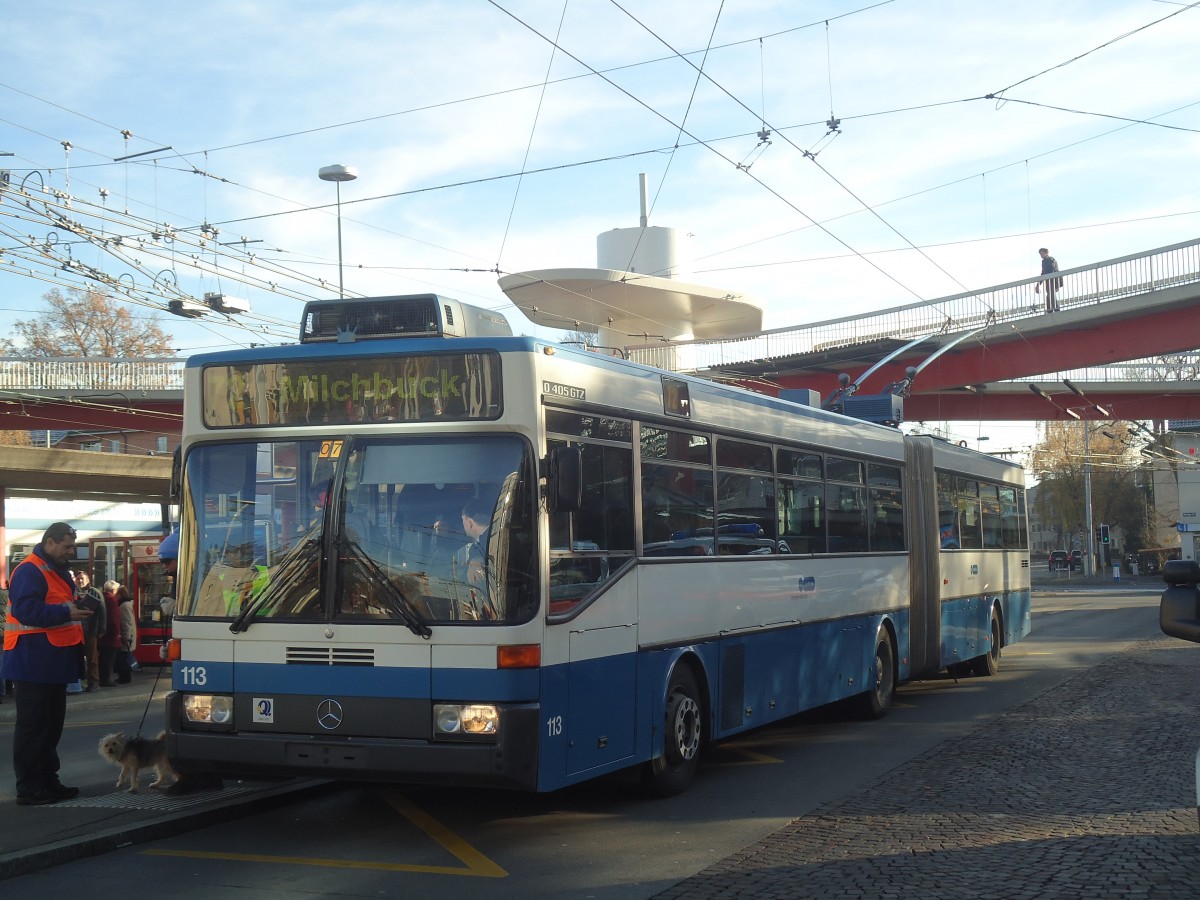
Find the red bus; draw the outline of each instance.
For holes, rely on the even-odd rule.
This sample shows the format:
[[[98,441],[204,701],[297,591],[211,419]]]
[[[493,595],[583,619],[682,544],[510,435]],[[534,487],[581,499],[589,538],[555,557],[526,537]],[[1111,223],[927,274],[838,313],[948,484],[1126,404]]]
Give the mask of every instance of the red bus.
[[[89,554],[88,561],[93,585],[99,590],[106,581],[116,581],[126,586],[132,595],[138,632],[134,655],[140,664],[161,664],[160,649],[169,637],[169,619],[159,607],[160,598],[171,594],[171,579],[166,574],[158,557],[158,548],[161,538],[148,538],[143,535],[136,537],[109,536],[92,538],[88,541]]]

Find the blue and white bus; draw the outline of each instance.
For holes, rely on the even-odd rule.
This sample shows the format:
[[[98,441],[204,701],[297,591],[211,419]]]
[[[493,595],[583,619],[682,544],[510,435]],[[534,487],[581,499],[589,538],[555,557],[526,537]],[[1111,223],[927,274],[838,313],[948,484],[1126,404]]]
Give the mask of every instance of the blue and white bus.
[[[171,757],[182,771],[234,775],[295,775],[549,790],[639,765],[651,790],[665,796],[685,789],[707,744],[833,701],[851,699],[868,717],[884,714],[899,682],[940,672],[993,674],[1003,648],[1030,631],[1028,540],[1022,468],[979,453],[796,403],[511,333],[501,318],[436,295],[309,303],[298,345],[194,355],[186,369],[184,438],[178,478],[182,533],[167,732]]]

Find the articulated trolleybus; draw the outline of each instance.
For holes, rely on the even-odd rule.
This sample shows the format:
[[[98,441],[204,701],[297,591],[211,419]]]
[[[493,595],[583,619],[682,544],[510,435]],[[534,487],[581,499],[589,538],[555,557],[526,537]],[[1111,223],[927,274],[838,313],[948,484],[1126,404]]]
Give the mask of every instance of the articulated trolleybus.
[[[172,760],[185,773],[293,775],[550,790],[639,765],[651,792],[668,796],[688,786],[705,745],[823,704],[847,699],[871,718],[885,713],[898,683],[949,667],[957,674],[992,675],[1005,646],[1030,632],[1030,583],[1023,471],[1015,465],[962,448],[808,406],[531,338],[513,337],[502,317],[446,298],[426,295],[307,304],[298,345],[195,355],[187,362],[184,442],[178,475],[181,530],[167,737]]]

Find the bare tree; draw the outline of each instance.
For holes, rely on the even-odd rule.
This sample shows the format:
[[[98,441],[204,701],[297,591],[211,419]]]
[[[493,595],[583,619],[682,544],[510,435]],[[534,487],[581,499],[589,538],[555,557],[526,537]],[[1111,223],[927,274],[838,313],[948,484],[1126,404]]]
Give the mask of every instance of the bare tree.
[[[1033,468],[1039,482],[1036,502],[1041,519],[1058,533],[1060,546],[1068,546],[1068,535],[1084,532],[1086,524],[1085,493],[1086,468],[1091,469],[1092,525],[1107,524],[1120,527],[1129,545],[1140,547],[1145,537],[1146,515],[1146,497],[1138,485],[1137,474],[1140,468],[1129,428],[1123,423],[1045,422],[1042,429],[1042,441],[1035,447]],[[1086,455],[1084,429],[1088,429]]]
[[[579,346],[583,348],[590,348],[595,346],[597,337],[597,333],[577,330],[570,330],[565,333],[560,341],[562,344]]]
[[[1158,356],[1144,361],[1141,365],[1129,367],[1128,378],[1146,381],[1172,381],[1193,380],[1200,377],[1200,355],[1195,352]]]
[[[135,318],[124,304],[116,303],[101,289],[67,288],[65,295],[56,288],[43,295],[49,309],[38,319],[14,322],[13,328],[16,338],[4,338],[0,344],[5,354],[33,358],[64,357],[132,358],[174,357],[173,338],[161,330],[155,318]]]
[[[32,446],[32,440],[29,431],[0,431],[0,446],[19,447],[28,447]]]

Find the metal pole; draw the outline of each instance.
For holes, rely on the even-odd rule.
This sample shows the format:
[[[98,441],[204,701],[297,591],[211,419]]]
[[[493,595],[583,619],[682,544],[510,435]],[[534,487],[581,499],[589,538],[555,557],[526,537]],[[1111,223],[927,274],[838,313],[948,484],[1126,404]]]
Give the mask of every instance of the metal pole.
[[[342,244],[342,231],[340,207],[340,181],[335,182],[337,201],[337,223],[338,245],[339,269],[339,296],[344,299],[344,286],[343,267]]]
[[[1085,463],[1084,476],[1085,498],[1086,534],[1088,551],[1087,556],[1088,561],[1085,566],[1085,571],[1090,575],[1096,575],[1095,554],[1096,548],[1093,524],[1091,483],[1090,444],[1090,429],[1085,420],[1080,423],[1084,429],[1084,457]]]
[[[351,181],[356,179],[358,174],[356,168],[340,164],[335,164],[320,168],[318,175],[321,180],[334,182],[336,187],[337,209],[338,258],[339,270],[339,296],[344,299],[344,276],[342,242],[342,229],[340,191],[340,183],[344,181]]]

